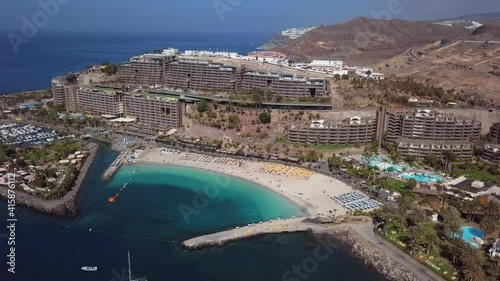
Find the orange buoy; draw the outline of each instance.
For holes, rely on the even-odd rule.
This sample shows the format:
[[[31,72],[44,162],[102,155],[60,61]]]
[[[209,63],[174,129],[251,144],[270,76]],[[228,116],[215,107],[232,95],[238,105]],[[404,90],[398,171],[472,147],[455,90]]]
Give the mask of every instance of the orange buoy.
[[[108,198],[108,200],[110,203],[114,203],[116,198],[120,195],[118,194],[113,197]]]

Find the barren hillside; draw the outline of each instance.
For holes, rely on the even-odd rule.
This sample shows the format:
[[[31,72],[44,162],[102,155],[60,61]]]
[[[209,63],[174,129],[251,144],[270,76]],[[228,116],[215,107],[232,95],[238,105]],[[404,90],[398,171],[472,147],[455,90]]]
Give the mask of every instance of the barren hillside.
[[[309,32],[297,39],[293,40],[283,45],[273,49],[277,51],[283,52],[294,58],[306,60],[317,59],[341,59],[347,61],[350,65],[361,64],[368,65],[397,55],[412,47],[424,45],[446,38],[466,38],[470,36],[470,30],[460,28],[436,25],[431,23],[399,20],[392,20],[388,21],[364,18],[357,18],[351,21],[341,24],[321,27]]]

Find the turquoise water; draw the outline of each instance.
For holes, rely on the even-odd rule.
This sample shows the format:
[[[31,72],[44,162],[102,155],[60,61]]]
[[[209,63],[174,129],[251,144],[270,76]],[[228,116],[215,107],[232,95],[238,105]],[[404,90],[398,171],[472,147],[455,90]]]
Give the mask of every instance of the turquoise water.
[[[366,159],[365,157],[362,157],[362,160],[366,163],[367,163],[372,167],[378,167],[381,171],[386,171],[392,168],[393,172],[401,172],[405,169],[404,168],[403,166],[396,165],[391,162],[393,161],[388,160],[385,156],[377,155],[378,156],[374,156],[370,159]]]
[[[97,157],[85,181],[78,202],[79,216],[70,219],[58,218],[40,214],[19,206],[15,209],[18,220],[16,228],[16,275],[8,274],[6,262],[7,245],[0,235],[0,281],[15,281],[43,280],[64,281],[126,281],[120,274],[125,271],[127,249],[131,250],[133,274],[137,276],[146,275],[149,281],[180,280],[184,281],[295,280],[282,278],[284,273],[295,265],[301,265],[308,257],[313,257],[317,243],[307,234],[272,235],[231,244],[223,247],[189,252],[180,247],[179,243],[185,239],[243,224],[279,217],[285,217],[302,214],[299,209],[278,195],[248,182],[198,170],[174,167],[140,166],[126,166],[108,183],[100,183],[100,177],[106,168],[115,159],[116,155],[105,148]],[[319,263],[316,269],[307,274],[307,280],[317,281],[338,280],[384,280],[380,275],[350,255],[347,249],[338,244],[333,244],[334,253]],[[219,187],[219,194],[207,201],[193,201],[197,193],[204,190],[208,183],[211,188]],[[81,272],[80,267],[85,265],[99,266],[99,271],[94,273]],[[195,210],[186,220],[179,206],[188,206]],[[108,198],[119,193],[115,203],[109,203]],[[0,211],[0,220],[5,221],[8,212]],[[8,210],[4,201],[0,201],[0,210]]]
[[[412,178],[419,182],[430,183],[441,182],[442,180],[442,178],[438,176],[422,174],[412,174],[405,173],[401,174],[401,177],[405,179],[410,179]]]
[[[481,230],[470,226],[463,226],[462,228],[461,226],[462,235],[462,239],[470,245],[477,248],[479,246],[473,242],[472,241],[471,239],[475,237],[482,239],[485,237],[485,233]]]

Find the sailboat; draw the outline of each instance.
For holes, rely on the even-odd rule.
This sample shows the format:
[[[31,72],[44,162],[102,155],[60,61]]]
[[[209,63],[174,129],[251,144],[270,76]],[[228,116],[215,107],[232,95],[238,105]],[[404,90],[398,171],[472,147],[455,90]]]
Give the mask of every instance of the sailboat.
[[[132,279],[131,267],[130,256],[130,251],[128,251],[128,264],[129,276],[129,280],[132,281],[147,281],[147,278],[145,277],[138,278],[136,279]]]

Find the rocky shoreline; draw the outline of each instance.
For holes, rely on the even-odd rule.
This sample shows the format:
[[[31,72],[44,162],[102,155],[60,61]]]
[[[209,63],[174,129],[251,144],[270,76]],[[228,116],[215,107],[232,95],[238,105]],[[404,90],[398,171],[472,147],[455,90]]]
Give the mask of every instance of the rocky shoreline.
[[[90,152],[73,184],[73,189],[63,197],[56,200],[44,200],[21,191],[16,191],[16,205],[22,205],[35,210],[39,212],[64,217],[70,217],[76,215],[76,206],[75,202],[82,184],[96,156],[99,149],[99,145],[91,142],[90,147]],[[7,199],[8,187],[0,187],[0,196]]]
[[[350,225],[372,225],[371,218],[367,217],[360,217],[340,216],[332,218],[309,218],[302,221],[308,225],[303,228],[302,231],[311,232],[316,241],[321,241],[327,244],[336,244],[340,243],[349,249],[352,255],[361,260],[366,266],[374,269],[381,274],[388,280],[395,281],[405,280],[406,281],[417,281],[423,279],[418,276],[402,262],[397,260],[386,252],[378,248],[372,243],[351,227]],[[185,249],[191,251],[214,247],[221,247],[239,240],[245,240],[257,238],[270,233],[254,233],[253,235],[224,239],[217,239],[211,238],[201,243],[192,243],[187,240],[179,244]]]
[[[349,248],[352,254],[363,261],[365,265],[374,269],[384,276],[387,280],[396,281],[404,280],[407,281],[417,281],[422,280],[414,274],[400,263],[381,250],[377,249],[373,244],[369,242],[349,226],[338,226],[319,232],[313,232],[313,235],[318,238],[325,240],[332,239]]]

